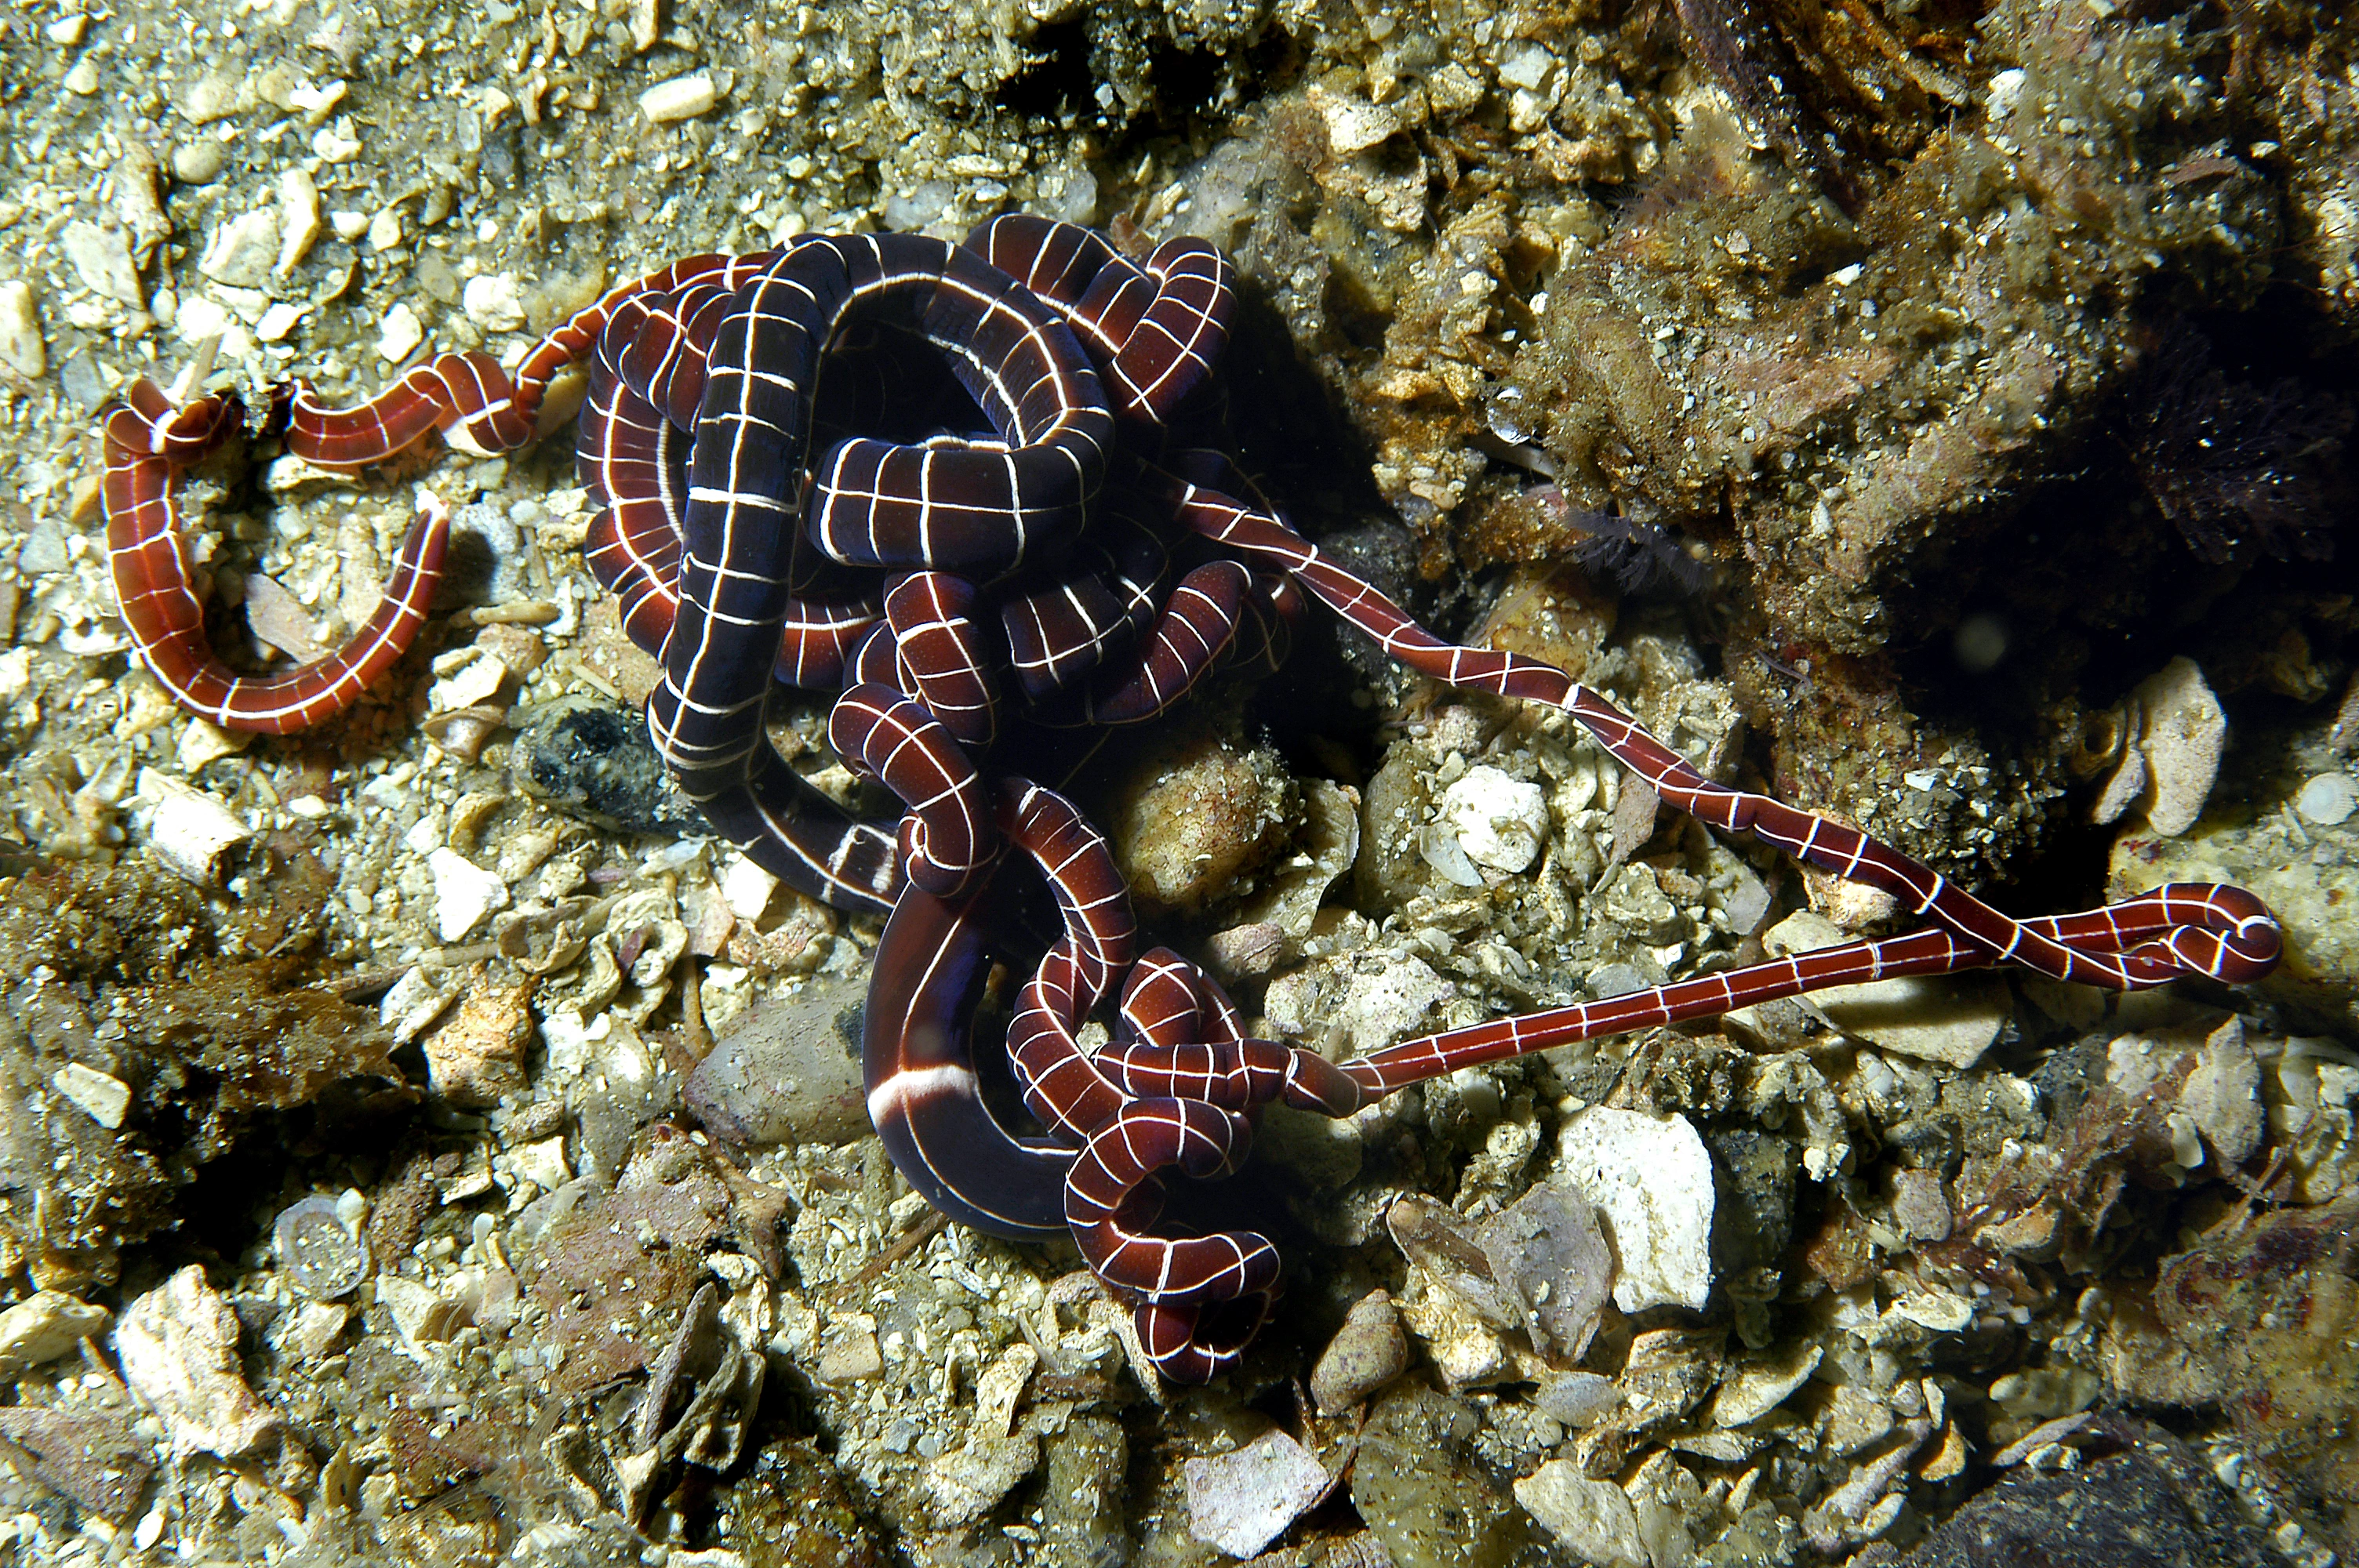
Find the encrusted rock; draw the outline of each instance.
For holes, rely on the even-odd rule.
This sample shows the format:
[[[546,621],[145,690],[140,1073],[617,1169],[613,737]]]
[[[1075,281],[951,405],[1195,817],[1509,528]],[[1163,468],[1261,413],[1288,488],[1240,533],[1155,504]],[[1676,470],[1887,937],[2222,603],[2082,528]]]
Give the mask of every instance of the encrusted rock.
[[[1709,1245],[1716,1198],[1711,1159],[1693,1126],[1682,1116],[1661,1118],[1604,1107],[1592,1107],[1567,1121],[1560,1137],[1560,1166],[1565,1176],[1603,1214],[1620,1263],[1613,1300],[1626,1314],[1666,1303],[1701,1310],[1713,1283]]]
[[[1962,1069],[1973,1066],[1997,1039],[2012,1013],[2012,998],[2005,981],[1993,974],[1970,974],[1940,977],[1909,977],[1830,988],[1810,993],[1810,1002],[1843,1033],[1896,1052]],[[1828,919],[1810,912],[1797,912],[1765,933],[1764,945],[1772,955],[1781,957],[1849,941],[1849,934]]]
[[[528,1086],[522,1061],[534,1030],[528,1003],[534,986],[529,979],[509,986],[488,986],[478,982],[466,990],[454,1017],[424,1037],[422,1045],[433,1087],[450,1104],[465,1108],[483,1108],[498,1103],[504,1096],[519,1093]]]
[[[1577,1557],[1600,1568],[1649,1568],[1653,1562],[1641,1535],[1636,1513],[1625,1489],[1610,1481],[1586,1478],[1574,1460],[1554,1459],[1540,1465],[1531,1476],[1515,1482],[1516,1499]]]
[[[77,1343],[103,1330],[109,1315],[105,1308],[84,1303],[61,1292],[42,1290],[0,1313],[0,1379],[12,1379],[31,1368],[45,1364],[70,1352]]]
[[[38,379],[48,373],[46,345],[32,291],[27,284],[17,279],[0,283],[0,365],[27,379]]]
[[[1320,1413],[1332,1416],[1345,1412],[1399,1375],[1407,1366],[1408,1346],[1397,1312],[1388,1293],[1377,1289],[1355,1303],[1315,1365],[1308,1386]]]
[[[1185,1466],[1190,1534],[1235,1558],[1249,1558],[1260,1553],[1326,1492],[1330,1479],[1315,1457],[1283,1432],[1271,1430],[1229,1454],[1187,1459]]]
[[[196,265],[202,276],[233,287],[254,289],[266,286],[280,251],[279,215],[268,207],[243,214],[214,228]]]
[[[149,846],[163,864],[193,884],[209,885],[215,881],[218,859],[226,849],[253,837],[253,829],[239,816],[212,796],[156,770],[141,769],[137,793],[148,803],[147,831]]]
[[[176,1455],[203,1452],[231,1459],[249,1453],[280,1431],[280,1417],[258,1400],[245,1382],[238,1357],[239,1325],[235,1314],[206,1281],[201,1267],[191,1264],[126,1307],[111,1338],[125,1381],[163,1421]]]

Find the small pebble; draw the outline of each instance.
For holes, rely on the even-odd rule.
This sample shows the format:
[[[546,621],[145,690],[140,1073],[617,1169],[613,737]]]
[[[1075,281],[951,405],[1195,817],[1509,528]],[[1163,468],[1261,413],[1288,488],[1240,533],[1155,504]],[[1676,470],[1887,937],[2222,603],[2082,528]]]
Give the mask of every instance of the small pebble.
[[[365,232],[367,242],[372,250],[380,253],[392,249],[402,243],[404,232],[399,213],[391,207],[380,211],[370,219]]]
[[[174,873],[201,887],[213,882],[218,859],[224,850],[252,837],[252,829],[237,816],[212,796],[153,769],[142,769],[136,788],[150,806],[147,832],[150,850]]]
[[[201,78],[190,86],[178,105],[184,118],[193,124],[206,124],[225,117],[234,111],[236,100],[236,78],[224,72],[217,71]]]
[[[1408,1345],[1398,1314],[1388,1293],[1379,1288],[1353,1305],[1344,1323],[1321,1355],[1310,1379],[1310,1390],[1321,1415],[1343,1414],[1399,1375],[1407,1367]]]
[[[67,91],[78,96],[91,96],[98,91],[101,81],[100,74],[95,60],[85,55],[64,77],[62,84]]]
[[[292,168],[282,175],[279,190],[281,241],[274,272],[282,278],[291,274],[308,254],[321,230],[321,211],[316,183],[310,174],[299,168]]]
[[[273,1227],[273,1242],[279,1267],[296,1291],[315,1301],[334,1301],[350,1294],[372,1271],[373,1263],[366,1243],[345,1226],[333,1198],[315,1195],[288,1206],[277,1216]]]
[[[247,1454],[283,1426],[280,1418],[256,1398],[245,1379],[238,1355],[240,1326],[234,1313],[205,1280],[202,1265],[190,1264],[126,1307],[111,1340],[124,1381],[163,1422],[176,1457],[202,1452],[228,1457]]]
[[[85,14],[77,12],[49,24],[44,30],[49,40],[62,49],[71,49],[79,47],[86,35],[90,17]]]
[[[472,321],[490,331],[516,331],[525,325],[526,313],[514,275],[503,273],[476,277],[467,281],[462,291],[462,307]]]
[[[81,1340],[103,1329],[109,1314],[106,1310],[55,1290],[41,1290],[0,1313],[0,1377],[13,1379],[30,1368],[42,1365],[69,1353]]]
[[[27,379],[38,379],[47,373],[46,345],[32,291],[26,282],[12,280],[0,284],[0,364]]]
[[[328,213],[328,221],[332,231],[340,240],[349,243],[359,240],[367,231],[371,221],[367,214],[353,211],[338,210]]]
[[[116,227],[101,227],[85,220],[67,223],[60,238],[68,259],[85,286],[100,295],[135,308],[144,307],[146,297],[124,232]]]
[[[2327,773],[2310,778],[2295,797],[2294,807],[2304,820],[2320,827],[2342,826],[2359,807],[2359,786],[2348,773]]]
[[[70,1062],[50,1076],[53,1088],[110,1131],[122,1128],[131,1098],[130,1087],[120,1079],[81,1063]]]
[[[376,1301],[387,1308],[403,1340],[415,1346],[448,1340],[466,1321],[464,1305],[445,1296],[426,1284],[399,1275],[379,1274],[375,1283]]]
[[[390,363],[397,364],[407,360],[421,344],[425,336],[423,326],[414,309],[406,303],[397,303],[386,314],[381,323],[377,351],[381,358]]]
[[[266,284],[280,247],[278,218],[276,211],[267,208],[247,212],[215,227],[197,264],[201,275],[234,288],[258,288]]]
[[[226,150],[221,143],[209,136],[176,146],[171,156],[171,169],[174,179],[185,185],[205,185],[220,178],[226,164]]]
[[[1560,1135],[1560,1169],[1605,1217],[1621,1266],[1612,1292],[1615,1304],[1627,1314],[1667,1303],[1701,1311],[1709,1298],[1714,1275],[1709,1249],[1716,1197],[1712,1161],[1692,1124],[1678,1114],[1664,1118],[1614,1108],[1593,1107],[1567,1122]]]
[[[267,343],[282,341],[289,335],[305,313],[303,308],[281,300],[269,305],[256,323],[253,332],[257,341]]]
[[[639,103],[643,115],[652,124],[664,124],[693,118],[711,111],[719,100],[712,77],[700,73],[661,82],[641,92]]]
[[[457,942],[470,933],[488,914],[508,903],[508,891],[503,880],[446,847],[433,849],[428,859],[436,891],[438,935],[444,943]]]
[[[1326,1492],[1330,1479],[1315,1457],[1283,1432],[1273,1430],[1229,1454],[1188,1459],[1184,1465],[1191,1535],[1236,1558],[1256,1556]]]

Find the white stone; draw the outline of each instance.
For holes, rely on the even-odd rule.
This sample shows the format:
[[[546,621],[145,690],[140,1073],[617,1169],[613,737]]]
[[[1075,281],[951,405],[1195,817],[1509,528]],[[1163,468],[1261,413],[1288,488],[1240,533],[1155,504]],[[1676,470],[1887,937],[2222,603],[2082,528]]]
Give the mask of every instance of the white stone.
[[[1623,1109],[1593,1106],[1567,1122],[1560,1137],[1560,1170],[1602,1213],[1618,1263],[1613,1299],[1625,1314],[1668,1303],[1701,1311],[1713,1283],[1709,1245],[1716,1196],[1710,1157],[1695,1128],[1679,1114],[1663,1119]]]
[[[1975,1314],[1973,1302],[1949,1292],[1937,1290],[1917,1290],[1904,1292],[1892,1304],[1889,1314],[1939,1333],[1956,1333],[1972,1324]]]
[[[288,91],[287,97],[288,106],[301,113],[308,126],[320,126],[347,97],[350,89],[344,81],[332,79],[322,86],[302,81]]]
[[[507,665],[494,654],[480,652],[435,681],[429,691],[429,705],[438,712],[472,708],[492,703],[512,674]]]
[[[2224,712],[2195,664],[2183,656],[2173,658],[2163,670],[2141,684],[2134,695],[2144,719],[2139,743],[2150,777],[2145,806],[2149,827],[2161,837],[2177,837],[2196,823],[2220,768],[2227,728]]]
[[[130,1304],[111,1337],[125,1382],[162,1421],[177,1457],[205,1452],[229,1458],[246,1454],[281,1429],[279,1417],[255,1397],[245,1380],[238,1357],[239,1324],[225,1301],[207,1284],[201,1266],[190,1264]]]
[[[202,886],[212,882],[218,858],[225,849],[252,837],[252,829],[237,816],[210,795],[155,770],[143,768],[138,777],[137,791],[149,806],[147,833],[150,850],[169,869],[188,881]]]
[[[84,220],[68,223],[60,234],[60,246],[83,284],[93,292],[136,308],[144,308],[146,297],[125,233],[119,228],[103,227]]]
[[[1517,1502],[1579,1559],[1598,1568],[1649,1568],[1652,1561],[1642,1538],[1635,1508],[1623,1489],[1613,1482],[1585,1478],[1577,1461],[1554,1458],[1513,1485]]]
[[[381,323],[377,351],[381,358],[390,363],[398,364],[408,359],[425,339],[423,326],[414,309],[405,302],[397,304],[387,310]]]
[[[103,1330],[109,1315],[106,1310],[54,1290],[42,1290],[0,1313],[0,1379],[14,1379],[30,1368],[45,1364],[70,1352],[80,1341]]]
[[[404,232],[400,215],[395,209],[388,207],[379,211],[370,219],[366,232],[367,243],[373,251],[381,253],[394,248],[403,243]]]
[[[190,344],[199,344],[216,339],[224,358],[242,357],[241,341],[249,338],[245,330],[221,303],[204,295],[191,295],[180,300],[172,319],[176,334]]]
[[[81,1063],[70,1062],[51,1075],[51,1083],[58,1092],[109,1130],[119,1130],[124,1123],[131,1098],[129,1086],[113,1076]]]
[[[340,240],[349,243],[359,240],[368,230],[370,220],[366,213],[348,210],[337,210],[328,213],[328,221],[332,231]]]
[[[49,373],[49,346],[41,335],[41,315],[34,307],[32,286],[12,279],[0,285],[0,363],[31,382]]]
[[[49,373],[49,346],[41,337],[41,313],[34,308],[32,286],[12,279],[0,285],[0,363],[32,382]]]
[[[1344,996],[1333,1017],[1347,1036],[1353,1054],[1366,1054],[1403,1039],[1420,1028],[1432,1008],[1455,994],[1455,987],[1422,960],[1409,956],[1388,958],[1375,973],[1352,973]]]
[[[2309,779],[2295,796],[2294,808],[2304,820],[2320,827],[2339,827],[2359,810],[2359,784],[2345,773],[2324,773]]]
[[[771,898],[779,883],[776,876],[741,854],[733,858],[722,877],[722,893],[726,906],[738,919],[749,923],[758,921],[766,911]]]
[[[1822,1360],[1823,1348],[1816,1345],[1799,1343],[1787,1353],[1767,1358],[1744,1360],[1726,1376],[1710,1408],[1710,1420],[1720,1428],[1739,1428],[1751,1424],[1768,1413],[1805,1383]]]
[[[435,886],[437,903],[437,929],[441,941],[456,942],[472,931],[487,914],[508,903],[508,890],[501,879],[448,848],[436,848],[428,858]]]
[[[279,185],[281,244],[273,272],[281,278],[287,276],[304,260],[323,226],[318,189],[311,175],[299,167],[286,169]]]
[[[482,276],[466,281],[462,293],[462,307],[471,319],[489,331],[516,331],[526,324],[526,312],[514,275],[503,273]]]
[[[517,1175],[546,1191],[553,1191],[572,1178],[572,1171],[566,1153],[564,1135],[560,1134],[521,1145],[513,1152],[514,1167]]]
[[[420,1282],[396,1274],[379,1274],[375,1286],[375,1301],[387,1308],[403,1340],[415,1346],[448,1339],[465,1323],[465,1307]]]
[[[351,117],[347,115],[338,119],[334,126],[321,126],[314,132],[310,145],[314,155],[328,164],[339,164],[351,160],[362,151],[362,144],[352,135],[353,127]]]
[[[718,102],[718,93],[711,76],[701,73],[676,78],[647,89],[639,97],[640,112],[652,124],[664,124],[693,118],[710,111]]]
[[[1325,1493],[1330,1479],[1315,1456],[1286,1433],[1274,1429],[1229,1454],[1188,1459],[1184,1467],[1191,1535],[1234,1558],[1255,1557]]]
[[[1546,794],[1539,784],[1519,782],[1495,767],[1477,764],[1444,790],[1440,804],[1441,819],[1451,826],[1461,848],[1472,861],[1513,874],[1527,869],[1538,857],[1549,826]]]
[[[280,249],[279,222],[276,210],[265,208],[241,215],[214,228],[197,264],[201,275],[233,287],[260,288],[267,282]]]
[[[278,300],[267,307],[253,330],[257,341],[267,343],[282,341],[300,320],[306,312],[304,308]]]
[[[1325,120],[1331,151],[1339,156],[1353,154],[1376,146],[1404,128],[1400,114],[1395,107],[1377,104],[1356,92],[1335,92],[1315,85],[1311,91],[1312,100]]]
[[[227,730],[203,719],[191,716],[184,727],[175,751],[175,759],[182,773],[193,776],[211,762],[224,756],[236,754],[247,749],[254,738],[251,732]]]
[[[203,125],[225,117],[235,111],[237,103],[237,77],[226,71],[217,70],[201,77],[189,87],[179,106],[182,115],[193,124]]]
[[[2011,1014],[2013,1000],[2005,981],[1995,974],[1910,977],[1812,990],[1808,1001],[1842,1033],[1889,1051],[1963,1069],[1974,1065],[1997,1038]],[[1850,933],[1823,916],[1804,910],[1784,919],[1764,935],[1764,946],[1774,957],[1785,957],[1850,941]]]

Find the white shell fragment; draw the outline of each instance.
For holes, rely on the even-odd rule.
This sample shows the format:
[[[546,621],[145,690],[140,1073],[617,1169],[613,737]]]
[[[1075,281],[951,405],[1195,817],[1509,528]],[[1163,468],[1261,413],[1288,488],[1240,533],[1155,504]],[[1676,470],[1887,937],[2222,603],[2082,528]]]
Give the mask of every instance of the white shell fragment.
[[[741,854],[733,858],[723,874],[721,886],[723,896],[728,909],[741,921],[757,922],[766,910],[770,900],[779,883],[776,876]]]
[[[2012,1013],[2012,997],[2005,981],[1994,974],[1901,978],[1832,988],[1812,992],[1809,1000],[1826,1020],[1843,1033],[1886,1050],[1963,1069],[1973,1066],[1995,1041]],[[1764,946],[1772,956],[1781,957],[1840,944],[1851,934],[1824,917],[1805,910],[1786,918],[1764,935]]]
[[[1709,1420],[1723,1429],[1745,1427],[1763,1418],[1807,1382],[1824,1357],[1822,1346],[1802,1342],[1783,1352],[1744,1359],[1726,1376],[1709,1410]]]
[[[1188,1459],[1185,1469],[1191,1535],[1240,1560],[1256,1556],[1325,1493],[1330,1480],[1315,1457],[1285,1433],[1273,1429],[1251,1443],[1223,1455]]]
[[[20,280],[0,283],[0,365],[27,379],[37,379],[47,373],[46,344],[31,288]]]
[[[1653,1560],[1646,1548],[1634,1506],[1622,1487],[1610,1481],[1586,1478],[1576,1460],[1552,1459],[1514,1484],[1515,1496],[1523,1508],[1582,1561],[1604,1568],[1648,1568]]]
[[[472,931],[487,914],[508,903],[508,891],[502,879],[446,847],[431,850],[428,863],[435,884],[438,935],[446,943],[456,942]]]
[[[394,1274],[379,1274],[374,1285],[378,1303],[387,1308],[404,1342],[416,1346],[448,1339],[464,1325],[466,1315],[463,1304],[446,1297],[424,1283]]]
[[[2135,805],[2143,805],[2150,831],[2166,838],[2182,834],[2197,821],[2219,771],[2227,729],[2224,713],[2194,662],[2180,655],[2137,687],[2129,699],[2135,738],[2093,807],[2093,820],[2104,825],[2119,819]]]
[[[287,169],[280,181],[280,247],[274,268],[275,275],[282,278],[290,275],[308,254],[322,228],[321,208],[316,183],[310,173],[299,167]]]
[[[716,105],[719,95],[711,76],[699,73],[673,79],[649,88],[641,93],[638,103],[645,118],[655,124],[690,119],[705,114]]]
[[[138,776],[137,792],[149,805],[147,833],[150,850],[172,871],[198,886],[209,885],[214,879],[218,859],[225,849],[252,837],[252,830],[245,821],[212,796],[153,769],[143,769]]]
[[[2349,819],[2359,807],[2359,784],[2347,773],[2321,773],[2308,780],[2295,796],[2294,809],[2304,820],[2317,827],[2337,827]]]
[[[81,1063],[70,1062],[51,1075],[51,1083],[60,1094],[109,1130],[121,1129],[131,1099],[131,1088],[120,1079]]]
[[[266,207],[241,215],[213,228],[198,263],[198,270],[206,277],[234,288],[260,288],[266,284],[281,250],[277,211]]]
[[[1440,800],[1441,819],[1451,826],[1465,856],[1477,864],[1507,873],[1522,872],[1537,860],[1549,827],[1546,794],[1539,784],[1518,782],[1495,767],[1477,764],[1446,789]]]
[[[145,296],[125,232],[114,227],[103,228],[84,220],[67,223],[60,238],[67,258],[85,286],[97,294],[134,308],[145,307]]]
[[[109,1315],[106,1310],[55,1290],[42,1290],[0,1313],[0,1378],[14,1379],[28,1368],[48,1363],[68,1353],[83,1339],[103,1330]]]
[[[380,357],[390,363],[398,363],[408,359],[424,340],[423,325],[414,309],[406,303],[396,303],[386,314],[381,323],[377,351]]]
[[[514,275],[503,273],[482,276],[466,281],[461,300],[467,316],[477,325],[491,331],[516,331],[526,325],[526,312]]]
[[[1621,1267],[1613,1292],[1615,1303],[1625,1314],[1665,1303],[1701,1310],[1713,1284],[1709,1245],[1716,1199],[1711,1159],[1695,1128],[1681,1115],[1660,1119],[1633,1111],[1593,1106],[1566,1123],[1560,1139],[1560,1171],[1603,1216]]]
[[[205,1281],[202,1267],[191,1264],[130,1304],[111,1337],[125,1381],[161,1418],[178,1457],[205,1452],[229,1458],[247,1453],[280,1429],[280,1418],[255,1396],[244,1379],[238,1357],[239,1324],[233,1311]]]

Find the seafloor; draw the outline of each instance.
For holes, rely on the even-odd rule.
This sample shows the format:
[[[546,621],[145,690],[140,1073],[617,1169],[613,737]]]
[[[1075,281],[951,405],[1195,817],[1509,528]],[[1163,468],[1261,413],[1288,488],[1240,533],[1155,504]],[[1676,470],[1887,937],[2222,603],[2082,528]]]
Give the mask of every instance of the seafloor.
[[[2351,439],[2359,317],[2359,22],[2300,0],[954,1],[920,5],[19,0],[0,27],[0,1547],[10,1563],[2324,1563],[2359,1552],[2359,836]],[[1127,247],[1200,233],[1235,256],[1245,293],[1228,394],[1245,459],[1300,524],[1450,631],[1564,662],[1714,774],[1862,825],[2025,915],[2086,907],[2172,878],[2245,882],[2283,916],[2288,957],[2271,982],[2114,997],[2014,972],[1797,1004],[1455,1074],[1336,1123],[1273,1112],[1246,1174],[1201,1197],[1276,1235],[1290,1263],[1277,1322],[1212,1388],[1159,1387],[1071,1248],[1016,1248],[938,1223],[867,1134],[845,1045],[878,931],[752,874],[661,784],[635,714],[653,676],[582,564],[586,506],[563,435],[506,459],[412,458],[344,482],[254,442],[206,466],[186,496],[229,656],[248,665],[334,642],[368,614],[421,482],[458,511],[463,559],[414,652],[358,711],[305,736],[248,741],[180,713],[129,657],[103,550],[97,413],[127,383],[198,359],[255,408],[287,377],[357,399],[429,348],[521,349],[605,286],[682,255],[850,228],[965,229],[1013,209],[1100,225]],[[1212,962],[1259,1024],[1343,1056],[1410,1033],[1632,988],[1893,925],[1891,911],[1663,811],[1561,717],[1451,697],[1318,625],[1285,674],[1109,744],[1075,790],[1117,840],[1153,935]],[[779,740],[838,794],[816,702],[784,715]]]

